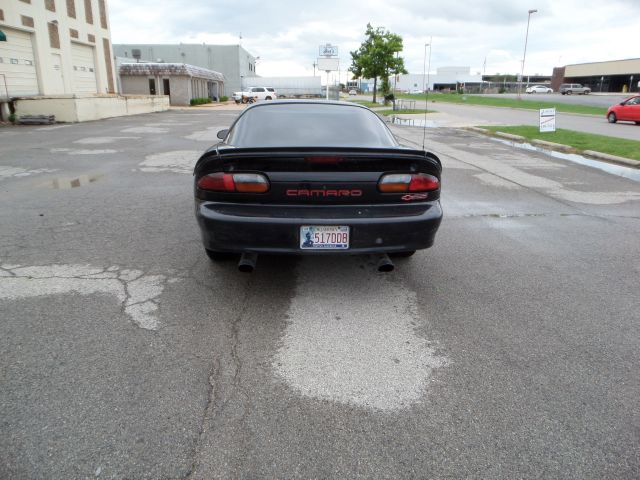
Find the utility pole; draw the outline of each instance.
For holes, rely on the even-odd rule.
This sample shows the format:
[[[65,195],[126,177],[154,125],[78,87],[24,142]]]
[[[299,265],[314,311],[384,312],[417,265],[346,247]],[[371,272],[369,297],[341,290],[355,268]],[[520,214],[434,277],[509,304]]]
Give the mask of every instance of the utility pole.
[[[526,56],[527,45],[528,39],[528,34],[531,15],[539,11],[535,9],[530,9],[532,10],[528,10],[528,17],[526,33],[524,50],[522,62],[521,72],[518,85],[518,99],[521,99],[521,95],[523,75]]]

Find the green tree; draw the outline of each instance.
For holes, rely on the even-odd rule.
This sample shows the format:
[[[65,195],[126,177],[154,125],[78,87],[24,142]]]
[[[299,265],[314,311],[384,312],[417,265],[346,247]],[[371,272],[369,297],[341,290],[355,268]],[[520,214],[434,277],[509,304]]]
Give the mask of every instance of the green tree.
[[[382,79],[383,93],[388,95],[390,87],[389,78],[392,75],[407,74],[403,58],[397,54],[403,50],[403,41],[399,35],[387,31],[382,27],[373,28],[371,24],[367,24],[367,29],[365,33],[366,38],[357,51],[351,51],[352,64],[349,69],[353,74],[355,78],[374,78],[373,102],[376,102],[377,84],[378,77]]]

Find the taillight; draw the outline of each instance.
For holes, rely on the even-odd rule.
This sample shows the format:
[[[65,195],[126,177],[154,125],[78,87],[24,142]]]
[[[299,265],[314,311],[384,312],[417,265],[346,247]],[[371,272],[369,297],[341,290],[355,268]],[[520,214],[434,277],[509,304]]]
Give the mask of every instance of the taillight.
[[[422,173],[414,174],[387,174],[382,176],[378,183],[378,188],[380,192],[387,193],[422,192],[437,190],[440,186],[438,178],[434,176]]]
[[[198,188],[211,191],[247,193],[266,193],[269,189],[269,183],[267,179],[264,175],[256,173],[231,173],[218,172],[206,175],[200,178],[197,183]]]

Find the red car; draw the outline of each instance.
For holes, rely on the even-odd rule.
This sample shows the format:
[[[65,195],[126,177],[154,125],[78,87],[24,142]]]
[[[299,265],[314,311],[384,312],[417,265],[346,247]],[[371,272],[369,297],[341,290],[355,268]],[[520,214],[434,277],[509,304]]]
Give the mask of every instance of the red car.
[[[640,95],[636,95],[628,98],[619,104],[613,105],[608,109],[607,116],[609,123],[615,123],[618,121],[632,121],[639,125],[640,125]]]

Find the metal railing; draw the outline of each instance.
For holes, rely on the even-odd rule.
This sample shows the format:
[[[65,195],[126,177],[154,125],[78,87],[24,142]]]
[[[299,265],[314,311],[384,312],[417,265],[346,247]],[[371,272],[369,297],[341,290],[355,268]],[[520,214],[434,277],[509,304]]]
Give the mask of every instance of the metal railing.
[[[415,106],[416,102],[415,100],[400,99],[396,99],[393,103],[393,110],[395,111],[410,110],[415,110]]]

